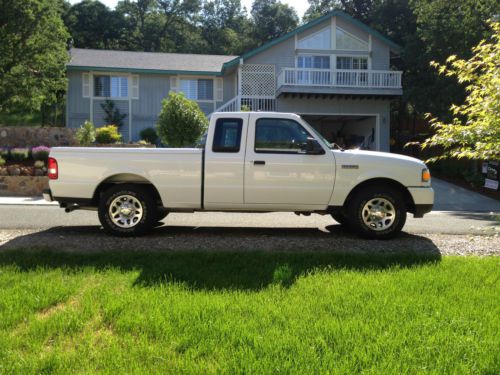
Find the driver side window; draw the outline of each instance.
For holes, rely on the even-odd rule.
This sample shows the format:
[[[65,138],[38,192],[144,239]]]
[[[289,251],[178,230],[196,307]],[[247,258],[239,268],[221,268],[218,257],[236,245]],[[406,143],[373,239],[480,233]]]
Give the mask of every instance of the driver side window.
[[[303,150],[307,142],[307,138],[311,136],[300,124],[293,120],[274,118],[262,118],[257,120],[256,124],[255,143],[255,153],[298,153]]]

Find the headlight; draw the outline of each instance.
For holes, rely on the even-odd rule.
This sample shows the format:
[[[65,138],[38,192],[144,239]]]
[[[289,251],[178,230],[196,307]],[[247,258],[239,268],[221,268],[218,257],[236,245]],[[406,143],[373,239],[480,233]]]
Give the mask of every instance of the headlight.
[[[431,176],[430,172],[427,168],[423,168],[421,174],[421,181],[424,182],[429,182],[431,180]]]

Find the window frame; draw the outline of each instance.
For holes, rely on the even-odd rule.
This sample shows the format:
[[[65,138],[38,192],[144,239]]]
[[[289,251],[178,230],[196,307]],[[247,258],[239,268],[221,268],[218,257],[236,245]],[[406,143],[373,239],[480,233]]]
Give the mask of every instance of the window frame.
[[[131,79],[130,75],[126,74],[120,74],[109,72],[101,72],[99,73],[94,73],[91,75],[92,79],[91,80],[91,86],[92,98],[97,99],[102,99],[123,100],[127,100],[131,98]],[[95,82],[97,77],[106,77],[106,76],[110,78],[109,82],[110,86],[110,96],[102,96],[96,95],[96,86]],[[119,85],[118,91],[121,93],[122,84],[121,79],[124,78],[127,80],[127,96],[111,96],[111,80],[113,76],[119,78]]]
[[[241,146],[243,127],[243,119],[236,117],[223,117],[217,119],[215,124],[212,141],[212,145],[211,149],[213,153],[239,153],[241,150]],[[238,127],[237,140],[237,148],[235,147],[230,148],[218,147],[216,148],[215,144],[217,131],[219,127],[225,121],[237,122]]]
[[[317,139],[310,133],[311,132],[299,122],[293,119],[286,118],[270,117],[263,117],[256,119],[254,129],[253,151],[257,154],[277,154],[300,155],[307,155],[307,153],[300,150],[296,152],[286,151],[261,151],[257,150],[256,146],[257,136],[257,130],[258,122],[262,120],[283,120],[295,123],[301,127],[308,135],[307,139],[308,138],[312,138]]]

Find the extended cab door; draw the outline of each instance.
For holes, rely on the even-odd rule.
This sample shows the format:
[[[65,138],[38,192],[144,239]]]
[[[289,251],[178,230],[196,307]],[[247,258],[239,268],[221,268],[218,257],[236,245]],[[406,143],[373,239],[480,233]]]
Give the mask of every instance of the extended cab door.
[[[204,207],[207,209],[234,209],[241,208],[244,203],[243,183],[244,175],[244,164],[246,140],[247,133],[246,128],[248,121],[249,114],[223,114],[221,113],[211,122],[207,136],[205,148],[204,185]]]
[[[246,156],[245,161],[245,184],[244,197],[245,205],[250,208],[299,210],[304,209],[323,209],[327,207],[333,190],[335,171],[335,160],[332,152],[321,143],[324,152],[317,154],[307,154],[304,147],[309,137],[317,138],[313,131],[297,116],[274,113],[255,113],[250,115],[248,127]]]

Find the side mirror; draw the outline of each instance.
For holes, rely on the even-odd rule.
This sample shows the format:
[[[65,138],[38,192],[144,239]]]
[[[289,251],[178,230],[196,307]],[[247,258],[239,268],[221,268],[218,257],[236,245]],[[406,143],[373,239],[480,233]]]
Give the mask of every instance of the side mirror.
[[[304,150],[306,154],[311,154],[318,155],[326,153],[317,140],[311,137],[308,137],[305,146]]]

